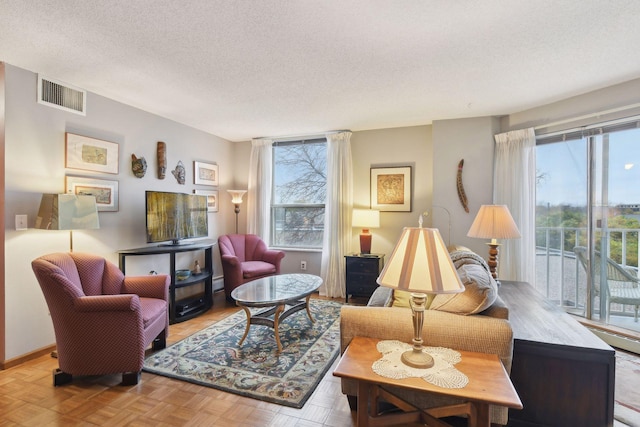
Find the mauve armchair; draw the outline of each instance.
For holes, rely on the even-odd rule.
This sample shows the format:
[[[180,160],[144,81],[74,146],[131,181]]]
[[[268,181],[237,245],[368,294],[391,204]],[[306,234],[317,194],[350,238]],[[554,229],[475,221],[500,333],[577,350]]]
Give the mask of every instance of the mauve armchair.
[[[264,241],[254,234],[233,234],[219,236],[218,242],[223,270],[225,295],[227,299],[231,299],[231,291],[246,282],[280,273],[280,264],[285,255],[284,251],[268,249]]]
[[[96,255],[75,253],[56,253],[43,256],[32,261],[32,267],[42,290],[52,318],[56,340],[59,368],[53,371],[54,386],[71,382],[73,374],[83,376],[122,373],[122,385],[133,385],[138,383],[144,360],[145,349],[151,344],[154,350],[165,348],[169,325],[168,306],[168,291],[171,278],[167,275],[124,276],[116,265]]]

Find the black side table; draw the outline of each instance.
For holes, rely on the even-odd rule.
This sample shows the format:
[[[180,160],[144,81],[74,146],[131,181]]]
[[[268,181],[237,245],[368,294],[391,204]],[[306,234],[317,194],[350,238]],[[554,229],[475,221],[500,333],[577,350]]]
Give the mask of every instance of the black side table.
[[[349,295],[369,298],[378,286],[376,281],[384,265],[384,254],[351,254],[345,256],[346,268],[346,301],[348,303]]]

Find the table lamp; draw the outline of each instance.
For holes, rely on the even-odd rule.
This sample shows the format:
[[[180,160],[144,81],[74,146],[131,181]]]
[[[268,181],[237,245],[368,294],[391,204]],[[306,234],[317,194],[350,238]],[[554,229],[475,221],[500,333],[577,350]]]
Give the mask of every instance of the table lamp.
[[[236,218],[235,225],[235,229],[236,235],[238,232],[238,215],[240,211],[240,204],[242,204],[244,194],[248,191],[246,190],[227,190],[228,192],[232,197],[232,202],[235,206],[234,213],[235,211]]]
[[[521,235],[506,205],[482,205],[471,226],[467,234],[468,237],[491,239],[491,242],[487,243],[489,247],[489,256],[488,265],[493,278],[497,281],[497,273],[499,245],[496,239],[503,239],[520,238]]]
[[[372,235],[370,234],[369,229],[374,228],[378,228],[380,225],[380,218],[379,211],[375,210],[357,209],[353,209],[352,226],[362,228],[362,232],[360,235],[360,254],[371,254],[371,249]]]
[[[424,319],[424,312],[432,302],[434,294],[462,292],[464,289],[438,229],[422,227],[422,215],[420,215],[419,227],[405,227],[400,238],[382,272],[377,280],[377,284],[397,290],[411,292],[410,304],[412,311],[414,331],[413,348],[402,354],[401,359],[404,364],[415,368],[424,369],[432,367],[434,363],[433,358],[423,350],[422,330]],[[429,297],[427,302],[427,293]]]
[[[35,228],[39,229],[56,230],[70,230],[70,252],[73,252],[73,230],[92,229],[99,229],[99,219],[95,196],[87,195],[59,194],[43,194],[35,224]]]

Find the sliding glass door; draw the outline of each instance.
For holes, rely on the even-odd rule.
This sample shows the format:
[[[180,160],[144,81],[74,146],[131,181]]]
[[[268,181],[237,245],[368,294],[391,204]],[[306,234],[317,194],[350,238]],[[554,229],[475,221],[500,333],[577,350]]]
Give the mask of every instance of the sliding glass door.
[[[624,288],[638,286],[638,235],[640,227],[640,132],[635,123],[619,123],[597,128],[585,129],[576,132],[539,138],[536,155],[537,160],[536,231],[536,288],[572,313],[594,320],[630,329],[640,330],[640,324],[635,322],[635,307],[628,299],[618,298],[620,294],[633,295]]]

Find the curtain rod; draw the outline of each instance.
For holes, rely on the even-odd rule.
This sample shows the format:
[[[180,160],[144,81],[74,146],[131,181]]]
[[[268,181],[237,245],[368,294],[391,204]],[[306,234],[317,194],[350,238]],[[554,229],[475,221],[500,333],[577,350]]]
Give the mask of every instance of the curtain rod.
[[[640,103],[635,103],[627,106],[615,108],[598,112],[591,113],[580,116],[557,121],[555,122],[542,124],[534,127],[534,130],[544,129],[574,122],[600,116],[614,113],[634,109],[640,107]]]
[[[295,139],[306,138],[323,137],[329,134],[334,134],[344,132],[351,132],[351,130],[345,129],[343,130],[335,130],[323,132],[308,134],[290,135],[286,136],[272,137],[267,137],[267,136],[252,138],[253,139],[261,140],[266,139],[282,141],[282,140]]]

